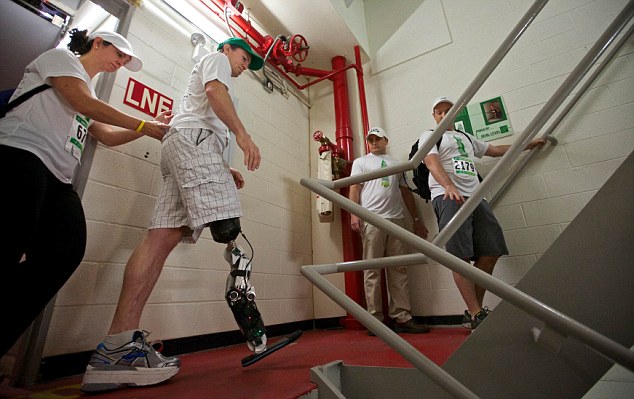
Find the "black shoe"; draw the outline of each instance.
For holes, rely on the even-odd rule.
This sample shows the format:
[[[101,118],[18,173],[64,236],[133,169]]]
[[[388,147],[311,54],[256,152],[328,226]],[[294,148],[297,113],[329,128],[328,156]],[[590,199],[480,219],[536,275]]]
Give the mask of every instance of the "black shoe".
[[[463,316],[462,322],[462,326],[465,328],[471,329],[472,327],[472,317],[468,311],[469,310],[465,310]]]
[[[472,330],[476,328],[491,312],[488,308],[489,307],[483,307],[473,318],[471,321],[471,328]]]
[[[430,329],[428,326],[418,323],[412,319],[402,323],[395,322],[393,330],[398,333],[426,333],[430,331]]]

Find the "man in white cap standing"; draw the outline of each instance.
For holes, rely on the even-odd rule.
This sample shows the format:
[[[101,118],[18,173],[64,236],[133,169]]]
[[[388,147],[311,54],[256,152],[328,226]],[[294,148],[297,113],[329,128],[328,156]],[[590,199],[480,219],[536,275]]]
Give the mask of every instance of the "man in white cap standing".
[[[437,217],[440,231],[446,226],[469,196],[473,194],[480,184],[474,160],[483,156],[502,157],[511,145],[493,145],[479,140],[472,136],[454,129],[452,122],[438,144],[433,146],[423,161],[429,170],[429,184],[433,206]],[[474,266],[491,275],[499,257],[508,254],[503,232],[488,203],[484,198],[478,206],[446,244],[446,251],[467,262],[474,261]],[[485,289],[479,286],[457,273],[453,272],[454,280],[468,309],[464,313],[463,324],[473,330],[483,321],[490,312],[483,304]],[[455,103],[447,97],[439,97],[432,103],[432,114],[437,124],[441,122]],[[527,145],[526,150],[545,144],[544,139],[536,139]],[[419,143],[424,143],[434,131],[429,129],[421,134]]]
[[[415,233],[425,239],[428,233],[416,208],[413,196],[407,187],[402,174],[397,174],[353,185],[349,189],[349,199],[356,203],[401,227],[406,227],[401,199],[414,220]],[[412,318],[406,267],[385,268],[389,300],[388,315],[393,322],[394,332],[423,333],[430,331],[428,327],[418,323]],[[351,228],[362,236],[363,248],[363,259],[370,259],[412,253],[406,244],[382,230],[362,220],[355,215],[351,215]],[[385,131],[378,126],[369,130],[366,139],[370,146],[370,153],[354,160],[352,167],[351,176],[369,172],[395,165],[398,161],[387,154],[388,139]],[[384,322],[381,287],[382,269],[370,269],[364,271],[364,285],[367,311],[380,321]]]

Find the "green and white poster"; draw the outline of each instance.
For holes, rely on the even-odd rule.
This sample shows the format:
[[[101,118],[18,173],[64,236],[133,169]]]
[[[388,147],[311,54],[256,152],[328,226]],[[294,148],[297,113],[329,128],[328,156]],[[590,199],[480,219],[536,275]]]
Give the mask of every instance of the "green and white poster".
[[[461,110],[455,120],[455,127],[460,130],[472,134],[478,139],[488,141],[511,135],[513,132],[510,121],[508,117],[503,99],[499,96],[488,100],[477,103],[469,104]]]

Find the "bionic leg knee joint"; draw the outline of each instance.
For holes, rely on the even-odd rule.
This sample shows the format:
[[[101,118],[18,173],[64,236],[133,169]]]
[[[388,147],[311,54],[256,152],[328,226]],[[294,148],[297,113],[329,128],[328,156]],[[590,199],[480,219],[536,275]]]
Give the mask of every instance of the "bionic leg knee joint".
[[[267,340],[265,327],[255,301],[256,296],[254,287],[250,284],[249,279],[251,271],[251,261],[241,247],[235,243],[235,239],[241,231],[238,218],[217,221],[210,224],[210,230],[215,241],[227,244],[224,255],[226,261],[230,264],[231,270],[226,283],[226,300],[241,331],[245,337],[248,347],[256,354],[263,352],[267,349]]]

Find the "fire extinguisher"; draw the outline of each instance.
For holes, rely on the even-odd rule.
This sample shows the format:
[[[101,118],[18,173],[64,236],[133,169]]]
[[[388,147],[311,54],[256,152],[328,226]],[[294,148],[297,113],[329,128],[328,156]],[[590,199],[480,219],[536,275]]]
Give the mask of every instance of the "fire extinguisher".
[[[342,161],[339,155],[341,151],[320,131],[316,131],[313,135],[313,140],[320,142],[318,168],[318,179],[327,180],[331,181],[338,178],[343,168],[341,167]],[[316,197],[316,205],[319,216],[321,222],[330,222],[334,221],[333,206],[332,202],[325,199],[318,195]]]

